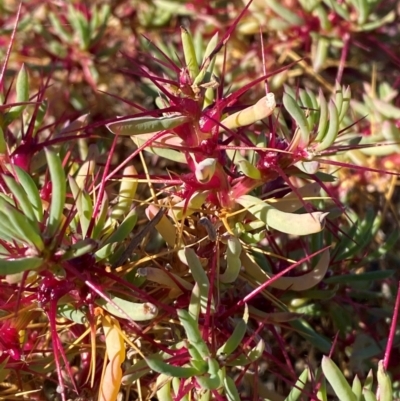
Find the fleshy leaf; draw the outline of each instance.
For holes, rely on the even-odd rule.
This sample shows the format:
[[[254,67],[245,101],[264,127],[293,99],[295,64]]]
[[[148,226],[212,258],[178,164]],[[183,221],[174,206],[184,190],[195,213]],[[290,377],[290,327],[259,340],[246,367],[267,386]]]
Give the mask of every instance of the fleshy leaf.
[[[200,299],[201,309],[203,313],[205,313],[208,301],[209,289],[210,285],[209,280],[196,254],[193,249],[189,248],[184,248],[186,249],[178,251],[178,256],[183,263],[189,267],[194,280],[198,284],[200,291]],[[214,310],[214,304],[215,303],[211,302],[211,310]]]
[[[46,230],[46,235],[50,238],[54,237],[58,229],[60,228],[63,215],[63,210],[65,205],[66,193],[66,179],[63,167],[60,158],[54,150],[49,148],[45,148],[46,157],[50,172],[52,191],[49,215]]]
[[[276,106],[275,97],[273,93],[268,93],[265,97],[261,98],[258,102],[251,106],[245,109],[235,113],[225,118],[221,123],[223,126],[220,131],[222,132],[225,128],[232,129],[252,124],[265,118],[272,114]]]
[[[27,102],[29,99],[29,85],[28,74],[25,65],[23,64],[18,74],[16,85],[16,103]],[[18,105],[10,108],[6,116],[6,120],[8,123],[14,120],[20,116],[26,106],[24,105]]]
[[[150,133],[154,133],[165,130],[170,130],[179,126],[189,121],[188,116],[176,115],[171,116],[157,117],[136,117],[120,121],[107,124],[107,127],[112,133],[124,136],[130,136]]]
[[[323,280],[329,266],[330,257],[329,250],[323,251],[317,264],[310,272],[298,277],[281,277],[270,283],[270,287],[282,290],[305,291],[313,287]],[[244,252],[242,252],[241,259],[245,273],[248,274],[260,283],[263,283],[274,276],[270,276],[263,270]]]
[[[234,329],[233,332],[226,342],[217,350],[216,355],[220,355],[227,356],[235,352],[238,347],[243,340],[247,330],[247,325],[249,314],[247,305],[246,305],[243,318],[239,320]]]
[[[384,367],[383,361],[381,360],[378,364],[377,378],[379,386],[379,401],[391,401],[393,400],[393,396],[392,385],[390,377]]]
[[[190,314],[188,311],[182,309],[178,309],[177,313],[180,321],[185,330],[188,342],[196,349],[199,354],[201,358],[205,359],[210,357],[210,352],[207,346],[201,336],[200,331],[198,327],[198,324]]]
[[[5,275],[14,274],[29,270],[33,270],[38,268],[43,265],[43,260],[38,257],[23,257],[25,258],[11,259],[0,259],[0,275]]]
[[[235,200],[257,218],[265,223],[268,228],[273,228],[281,232],[282,232],[294,235],[307,235],[319,232],[324,228],[325,220],[326,216],[330,213],[316,212],[301,214],[295,214],[283,212],[271,206],[259,199],[250,195],[243,195]]]
[[[301,374],[294,387],[293,387],[285,401],[297,401],[301,395],[304,388],[307,382],[308,377],[309,373],[309,369],[307,367]]]
[[[134,321],[143,321],[150,320],[156,317],[158,313],[158,308],[154,305],[150,303],[136,303],[114,296],[110,296],[111,300],[123,311]],[[104,309],[115,316],[121,318],[125,319],[127,316],[123,313],[122,313],[111,304],[103,299],[99,299],[95,302],[98,304]]]
[[[125,167],[123,173],[121,181],[118,195],[117,204],[113,208],[111,214],[111,218],[116,219],[123,219],[129,212],[132,207],[132,204],[135,197],[136,192],[138,185],[137,179],[132,177],[138,175],[136,168],[132,165],[128,165],[130,166]]]
[[[337,366],[332,360],[332,359],[326,356],[323,356],[322,363],[322,369],[324,374],[340,401],[357,401],[356,397],[346,379],[341,371]]]
[[[286,93],[284,93],[283,98],[283,104],[285,108],[291,116],[295,121],[301,132],[299,146],[303,148],[309,145],[309,141],[310,131],[308,125],[306,117],[304,112],[297,103],[293,97]]]
[[[150,368],[151,369],[156,372],[170,377],[187,378],[195,377],[198,372],[194,367],[188,367],[174,366],[165,362],[160,359],[148,357],[146,360],[147,363]]]

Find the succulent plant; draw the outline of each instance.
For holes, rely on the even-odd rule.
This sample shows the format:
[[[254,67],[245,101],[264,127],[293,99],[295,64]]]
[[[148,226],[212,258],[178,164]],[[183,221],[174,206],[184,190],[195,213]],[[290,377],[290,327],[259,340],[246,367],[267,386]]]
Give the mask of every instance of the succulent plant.
[[[382,2],[300,3],[296,9],[273,1],[247,3],[156,1],[109,4],[46,4],[48,24],[31,26],[44,18],[36,13],[30,22],[24,14],[33,4],[21,4],[12,30],[8,27],[12,13],[5,7],[6,33],[12,35],[0,76],[0,271],[2,291],[0,299],[0,378],[13,384],[9,394],[22,393],[34,399],[93,399],[115,401],[126,391],[126,399],[195,400],[287,399],[394,400],[400,378],[393,365],[396,355],[398,302],[396,270],[383,265],[389,260],[397,262],[394,197],[396,179],[398,91],[381,80],[378,87],[341,84],[355,78],[346,73],[346,56],[363,55],[353,46],[359,32],[373,31],[387,36],[393,13]],[[58,72],[38,78],[37,64],[26,62],[15,73],[12,44],[46,52],[67,71],[78,70],[85,78],[78,85],[82,93],[93,93],[111,70],[122,30],[108,43],[112,30],[128,28],[135,34],[145,32],[145,37],[128,40],[139,47],[125,47],[118,61],[118,74],[125,74],[126,86],[141,88],[126,100],[123,93],[98,94],[114,107],[106,113],[120,116],[106,119],[81,112],[70,86],[64,90],[70,103],[61,118],[54,108],[54,98],[47,97],[53,82],[60,84]],[[386,195],[385,205],[353,200],[348,183],[358,179],[361,194],[369,193],[373,174],[391,185],[378,187]],[[340,57],[338,72],[333,80],[325,69],[330,57]],[[31,33],[43,35],[39,47],[28,44]],[[252,25],[264,21],[259,42]],[[278,45],[287,52],[277,60],[272,51]],[[378,387],[373,386],[368,369],[377,371]],[[311,55],[311,67],[296,54]],[[363,59],[362,74],[370,72]],[[243,61],[236,55],[248,49]],[[22,36],[17,35],[18,17]],[[345,45],[337,46],[342,34]],[[304,43],[294,40],[300,33]]]

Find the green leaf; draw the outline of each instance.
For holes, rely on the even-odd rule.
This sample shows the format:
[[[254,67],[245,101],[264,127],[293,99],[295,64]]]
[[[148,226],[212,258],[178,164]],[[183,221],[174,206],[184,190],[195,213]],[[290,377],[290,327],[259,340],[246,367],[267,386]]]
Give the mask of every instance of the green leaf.
[[[7,143],[5,139],[4,132],[0,124],[0,155],[6,155],[8,151],[7,147]]]
[[[221,369],[217,374],[211,375],[207,377],[208,376],[198,376],[197,375],[196,380],[200,386],[204,389],[209,390],[215,390],[221,387],[223,382],[223,379]]]
[[[184,217],[189,216],[199,209],[201,209],[205,202],[205,201],[209,194],[208,191],[195,191],[191,196],[188,202],[185,198],[181,201],[173,205],[174,206],[167,214],[174,219],[179,220],[183,219]],[[185,209],[186,206],[186,211]]]
[[[156,391],[157,398],[158,400],[173,401],[172,395],[173,393],[171,387],[171,380],[167,377],[170,377],[164,374],[159,374],[157,377],[156,383],[157,393]]]
[[[358,226],[357,234],[352,238],[356,244],[356,248],[357,252],[364,250],[370,243],[377,232],[382,222],[382,218],[380,213],[375,214],[376,212],[372,208],[368,208],[366,216],[363,220]],[[347,258],[349,257],[346,253],[345,256]]]
[[[261,357],[263,353],[265,348],[265,344],[263,340],[261,339],[260,339],[256,346],[246,355],[242,354],[238,357],[232,360],[226,362],[227,367],[228,366],[245,366],[255,362],[256,361]]]
[[[174,289],[179,291],[183,288],[189,291],[192,291],[194,287],[193,284],[176,274],[154,267],[145,267],[143,268],[137,268],[136,272],[138,276],[146,278],[148,280],[159,284],[163,287]]]
[[[186,367],[174,366],[167,363],[157,358],[146,357],[146,361],[148,366],[154,371],[160,374],[166,375],[170,377],[185,378],[190,378],[196,376],[199,372],[193,367]]]
[[[339,401],[357,401],[356,397],[346,379],[343,375],[341,371],[333,361],[328,356],[323,356],[322,363],[322,369],[325,376],[328,381],[332,387],[335,393],[339,399]]]
[[[330,19],[330,15],[328,15],[328,11],[319,0],[318,2],[317,0],[317,4],[314,9],[313,14],[319,19],[319,23],[322,31],[331,31],[332,27],[332,24]],[[308,0],[305,1],[308,2]]]
[[[128,386],[145,375],[149,373],[150,369],[147,364],[146,360],[140,359],[131,366],[126,368],[124,371],[124,375],[122,379],[122,384]],[[171,356],[165,352],[158,353],[154,353],[147,356],[150,360],[157,359],[167,359]],[[182,347],[184,343],[180,343],[176,344],[173,348],[178,349]]]
[[[304,338],[315,347],[322,352],[326,353],[330,351],[331,347],[331,342],[325,337],[316,332],[304,319],[299,319],[295,321],[290,321],[289,324]]]
[[[400,108],[397,107],[389,103],[379,99],[372,99],[372,102],[373,108],[385,117],[389,119],[400,119]]]
[[[257,218],[265,223],[268,228],[273,228],[281,232],[282,232],[294,235],[308,235],[314,233],[320,232],[324,227],[326,216],[330,213],[316,212],[301,214],[288,213],[278,210],[259,199],[250,195],[243,195],[236,200],[236,202],[245,208]]]
[[[226,375],[225,376],[223,381],[225,392],[225,394],[227,398],[227,401],[240,401],[241,399],[238,391],[235,384],[234,380],[230,377]]]
[[[291,116],[295,121],[300,130],[301,135],[300,136],[300,141],[299,146],[304,147],[308,146],[309,142],[310,131],[308,125],[304,112],[298,105],[296,101],[293,97],[286,93],[284,93],[283,98],[283,104],[285,108]]]
[[[243,340],[247,330],[248,314],[247,304],[243,318],[239,320],[233,331],[231,335],[225,343],[217,350],[216,355],[220,355],[227,356],[235,352],[238,347]]]
[[[266,235],[265,231],[260,231],[262,232],[255,233],[253,234],[248,232],[244,232],[241,234],[240,235],[240,239],[247,244],[257,244],[264,239]]]
[[[66,198],[66,179],[63,167],[60,158],[54,150],[50,148],[45,148],[46,157],[50,173],[52,188],[52,193],[48,219],[45,233],[48,238],[54,238],[61,225]]]
[[[393,270],[387,270],[383,271],[374,271],[357,274],[347,274],[338,276],[334,276],[324,279],[324,283],[329,284],[348,284],[367,281],[371,283],[379,280],[383,280],[388,278],[392,276],[396,272]]]
[[[342,106],[339,112],[339,124],[343,120],[348,110],[350,105],[351,95],[351,90],[350,86],[347,86],[345,90],[343,92],[343,101]]]
[[[4,220],[0,222],[0,239],[9,243],[17,242],[24,243],[24,241],[20,238],[18,234],[14,228],[10,228],[10,225],[8,219]],[[2,220],[3,217],[0,213],[0,220]],[[8,250],[3,253],[8,254]]]
[[[31,204],[27,195],[22,186],[19,184],[11,177],[3,174],[2,176],[8,187],[10,191],[11,191],[18,202],[18,205],[27,218],[31,221],[31,223],[35,225],[39,232],[39,228],[38,223]]]
[[[373,374],[372,369],[369,371],[364,383],[364,388],[369,389],[367,390],[372,390],[373,383],[374,377],[373,379]]]
[[[190,302],[188,307],[188,311],[189,313],[195,321],[199,321],[198,320],[200,314],[201,308],[200,300],[201,302],[200,295],[200,288],[199,286],[196,282],[191,293]]]
[[[16,103],[25,102],[29,101],[29,83],[28,74],[24,64],[23,64],[18,74],[16,85]],[[8,123],[18,118],[22,113],[26,106],[24,105],[20,105],[11,107],[6,115],[6,122]]]
[[[189,31],[181,25],[181,37],[186,66],[188,70],[190,78],[194,82],[199,73],[199,67],[197,63],[197,59],[195,51],[192,37]]]
[[[206,344],[202,338],[198,326],[198,324],[190,314],[188,311],[182,309],[178,309],[177,312],[180,321],[185,330],[188,340],[191,346],[195,348],[203,359],[209,358],[211,354]]]
[[[113,315],[120,318],[126,319],[127,315],[134,321],[143,321],[150,320],[156,317],[158,313],[158,308],[154,305],[150,303],[137,303],[126,300],[113,295],[108,294],[110,298],[113,302],[119,309],[118,309],[112,304],[102,298],[96,300],[96,303]],[[125,313],[120,312],[121,309]]]
[[[360,25],[362,25],[366,23],[368,19],[370,10],[370,6],[369,3],[371,3],[367,0],[358,0],[357,15],[358,13],[357,19],[357,23]]]
[[[6,202],[0,201],[1,209],[0,216],[2,216],[3,222],[8,221],[11,232],[17,233],[17,238],[23,240],[26,244],[30,244],[34,247],[39,251],[43,251],[44,247],[44,243],[39,230],[38,226],[33,225],[29,219],[12,206]]]
[[[313,48],[312,57],[312,62],[313,68],[315,72],[320,72],[323,68],[326,62],[328,54],[330,43],[328,38],[320,35],[313,35],[313,43],[312,50]]]
[[[317,395],[318,400],[324,401],[328,401],[327,390],[326,380],[325,377],[322,377],[320,382],[321,384],[318,390]]]
[[[62,304],[64,305],[59,305],[57,308],[57,314],[62,316],[67,319],[78,324],[86,324],[87,322],[87,318],[86,313],[82,312],[82,310],[80,309],[76,309],[75,305],[69,304]]]
[[[391,380],[387,372],[384,367],[383,361],[381,360],[378,364],[377,378],[379,387],[379,401],[391,401],[393,400],[393,396],[392,385]]]
[[[304,22],[304,21],[297,13],[290,11],[290,9],[280,2],[276,0],[265,0],[266,6],[273,10],[276,14],[289,23],[294,26],[303,26]]]
[[[105,229],[108,211],[109,202],[108,197],[106,193],[104,193],[102,200],[101,207],[100,205],[100,210],[96,218],[96,221],[92,232],[92,236],[90,236],[94,239],[99,239],[104,229]]]
[[[22,257],[24,258],[8,259],[0,259],[0,275],[6,275],[20,273],[29,270],[33,270],[38,268],[43,265],[43,259],[36,257]]]
[[[362,401],[362,385],[360,380],[357,375],[355,375],[352,385],[352,390],[356,397],[357,401]]]
[[[248,161],[244,159],[243,160],[239,160],[237,164],[239,165],[238,171],[243,173],[246,176],[253,179],[258,180],[261,178],[261,173],[253,164]]]
[[[194,82],[195,85],[200,85],[203,81],[207,71],[212,71],[214,56],[213,59],[209,58],[211,54],[215,49],[218,43],[218,32],[216,32],[213,36],[208,43],[205,51],[204,54],[202,62],[201,69],[195,79]]]
[[[29,201],[33,210],[35,217],[38,222],[41,222],[43,218],[43,208],[42,203],[38,189],[35,183],[29,174],[21,168],[17,166],[12,166],[19,181],[26,193]]]
[[[289,289],[293,291],[306,291],[314,287],[322,281],[325,276],[329,266],[330,258],[330,253],[327,249],[320,253],[320,257],[314,268],[308,272],[300,276],[294,277],[281,277],[272,284],[273,287],[285,290]]]
[[[109,244],[117,242],[121,242],[125,240],[133,230],[137,222],[137,214],[136,210],[132,210],[126,217],[124,220],[108,239],[102,244],[103,246]]]
[[[383,25],[392,23],[396,18],[396,12],[392,9],[390,12],[381,18],[368,22],[356,28],[355,30],[359,32],[363,32],[375,30],[383,26]]]
[[[107,4],[103,4],[100,9],[98,13],[96,8],[96,15],[99,18],[92,18],[90,21],[90,29],[93,34],[97,28],[98,30],[94,37],[92,33],[91,43],[91,47],[92,46],[97,43],[103,36],[107,28],[108,21],[111,14],[111,7]]]
[[[347,3],[344,3],[334,2],[330,0],[323,0],[323,1],[328,7],[328,8],[332,9],[335,14],[337,14],[336,13],[346,21],[350,21],[350,14]]]
[[[299,96],[303,107],[306,108],[305,112],[309,130],[311,131],[313,129],[317,112],[313,110],[316,109],[315,105],[312,100],[310,95],[311,91],[307,91],[303,89],[299,89]]]
[[[121,219],[125,217],[129,212],[132,207],[133,202],[135,197],[138,184],[137,178],[131,177],[138,174],[136,168],[132,165],[128,165],[130,166],[125,167],[123,171],[117,201],[117,203],[113,209],[112,208],[111,218],[116,219]]]
[[[0,365],[0,381],[1,383],[4,382],[10,371],[9,369],[6,369],[7,363],[9,358],[8,355]]]
[[[210,284],[207,276],[196,254],[193,249],[189,248],[184,248],[186,249],[178,251],[178,256],[183,263],[189,267],[193,277],[194,281],[198,284],[200,292],[200,300],[201,310],[204,314],[207,308],[209,292]],[[212,300],[210,305],[211,311],[214,311],[215,306]]]
[[[325,135],[319,144],[315,147],[315,151],[318,152],[328,149],[332,145],[336,139],[339,131],[339,117],[338,110],[333,100],[330,100],[328,108],[329,112],[329,124],[328,129]]]
[[[67,18],[73,29],[74,30],[79,42],[79,46],[81,50],[87,50],[90,44],[90,24],[81,12],[76,9],[72,4],[68,4],[68,11]]]
[[[363,393],[364,399],[366,401],[377,401],[377,399],[375,395],[371,390],[367,388],[363,388],[362,395]]]
[[[131,385],[137,380],[149,373],[150,369],[147,364],[146,360],[142,359],[133,364],[133,365],[129,367],[124,371],[124,375],[122,379],[122,385],[127,386]],[[147,357],[151,359],[156,358],[160,358],[159,354],[153,354]]]
[[[221,122],[220,132],[222,132],[226,129],[233,129],[241,127],[255,123],[264,119],[271,115],[275,109],[276,105],[275,97],[273,93],[268,93],[267,95],[260,99],[253,105],[246,108],[228,116],[224,119]]]
[[[77,211],[77,218],[79,219],[79,223],[81,227],[81,234],[83,238],[85,237],[91,221],[93,212],[93,205],[90,197],[88,193],[84,189],[80,189],[77,184],[75,180],[71,175],[68,178],[70,186],[74,199]]]
[[[198,352],[195,347],[194,347],[189,344],[188,347],[187,347],[191,357],[190,364],[197,370],[198,370],[199,374],[203,374],[207,373],[208,367],[207,359],[206,361],[202,358]]]
[[[113,133],[117,135],[128,136],[159,132],[165,130],[171,130],[189,121],[189,117],[181,115],[172,115],[174,116],[154,117],[136,117],[117,122],[107,124],[106,127]]]
[[[70,34],[65,30],[63,25],[56,15],[54,13],[50,12],[49,11],[48,16],[51,24],[55,32],[63,42],[67,44],[71,42],[72,38]]]
[[[340,260],[347,259],[348,256],[350,251],[354,248],[356,248],[357,245],[354,240],[358,227],[358,225],[354,223],[347,232],[343,232],[343,235],[338,243],[335,248],[335,260]]]
[[[145,151],[161,157],[178,163],[182,163],[187,164],[186,157],[182,152],[171,149],[160,147],[158,143],[153,143],[152,146],[146,146],[144,149]],[[144,139],[140,136],[132,136],[131,138],[134,143],[138,147],[142,146],[148,139]]]
[[[91,43],[91,37],[92,33],[91,31],[89,22],[82,16],[82,17],[77,19],[77,21],[79,25],[78,33],[80,45],[80,48],[87,51],[90,47]]]
[[[318,127],[317,130],[317,135],[315,139],[316,142],[320,142],[325,136],[328,125],[329,116],[328,111],[328,104],[323,94],[322,89],[320,89],[319,92],[319,97],[318,101],[320,106],[319,121]]]
[[[334,92],[334,100],[333,100],[336,106],[336,108],[338,112],[339,115],[341,111],[343,104],[343,91],[341,85],[336,81]]]
[[[75,243],[70,246],[69,247],[62,256],[60,260],[67,260],[85,255],[86,254],[90,254],[95,251],[95,250],[98,246],[98,242],[91,238],[86,238],[82,240]]]
[[[242,249],[239,239],[235,237],[231,237],[228,239],[227,246],[226,256],[227,260],[227,265],[226,269],[223,274],[220,274],[219,278],[222,283],[231,283],[235,282],[240,272],[241,266],[240,256]]]
[[[302,373],[287,397],[286,397],[285,401],[297,401],[301,395],[306,384],[308,379],[309,372],[309,368],[306,368]]]
[[[279,199],[273,199],[271,203],[277,209],[284,212],[292,213],[297,211],[304,207],[304,202],[306,201],[318,199],[320,197],[321,187],[319,183],[313,182],[298,188],[296,192],[292,191],[283,197]]]

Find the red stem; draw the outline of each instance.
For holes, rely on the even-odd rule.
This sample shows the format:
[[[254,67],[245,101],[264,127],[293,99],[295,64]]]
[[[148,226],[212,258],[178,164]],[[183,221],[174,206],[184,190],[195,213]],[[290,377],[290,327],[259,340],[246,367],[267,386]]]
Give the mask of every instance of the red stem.
[[[389,365],[390,355],[393,345],[397,327],[397,323],[399,314],[400,306],[400,282],[399,280],[398,286],[396,300],[394,308],[390,331],[383,361],[384,369],[387,370]]]
[[[15,22],[11,36],[9,45],[7,49],[5,60],[2,68],[0,74],[0,91],[3,87],[3,80],[7,67],[15,37],[18,24],[20,17],[22,5],[22,2],[20,2],[17,13]]]

